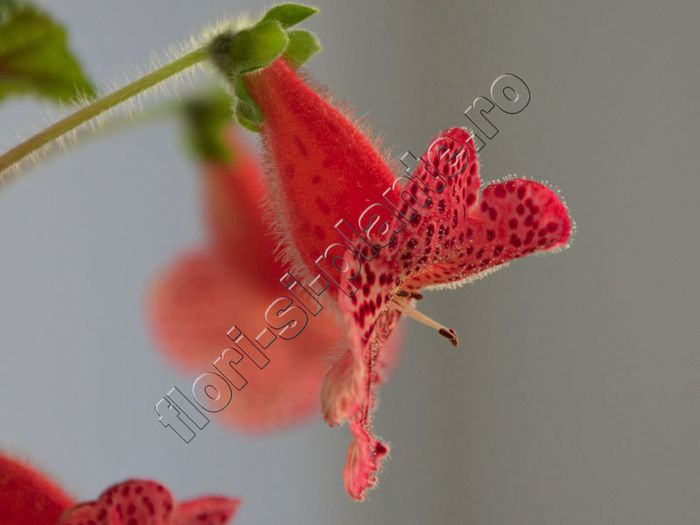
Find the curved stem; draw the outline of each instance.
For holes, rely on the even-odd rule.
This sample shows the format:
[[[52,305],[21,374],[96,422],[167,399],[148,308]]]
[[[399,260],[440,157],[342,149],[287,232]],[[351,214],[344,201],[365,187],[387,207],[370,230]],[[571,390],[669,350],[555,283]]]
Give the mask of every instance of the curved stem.
[[[200,48],[185,55],[107,95],[94,101],[62,119],[9,150],[0,157],[0,186],[8,180],[8,170],[29,155],[57,139],[98,115],[127,100],[168,78],[206,59],[208,55],[206,49]]]

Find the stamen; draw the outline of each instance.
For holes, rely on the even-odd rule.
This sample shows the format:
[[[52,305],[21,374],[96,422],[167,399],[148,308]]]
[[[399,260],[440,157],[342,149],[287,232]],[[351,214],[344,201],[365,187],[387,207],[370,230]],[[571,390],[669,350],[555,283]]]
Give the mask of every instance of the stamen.
[[[403,300],[401,294],[398,294],[392,298],[392,304],[396,309],[415,320],[425,325],[434,329],[442,336],[446,338],[456,347],[459,343],[458,337],[456,331],[441,324],[424,314],[420,312],[414,307]]]

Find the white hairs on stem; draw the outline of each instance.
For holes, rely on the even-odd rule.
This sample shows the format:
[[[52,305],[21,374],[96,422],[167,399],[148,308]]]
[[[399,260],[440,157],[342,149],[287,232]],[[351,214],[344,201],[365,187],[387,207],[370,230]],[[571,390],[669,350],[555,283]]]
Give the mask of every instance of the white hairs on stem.
[[[0,172],[0,187],[17,179],[32,167],[37,167],[49,154],[68,150],[87,136],[99,135],[107,123],[118,117],[126,121],[131,120],[142,114],[145,108],[155,100],[166,98],[180,100],[185,96],[194,92],[202,85],[200,72],[205,71],[215,72],[207,61],[202,61],[177,73],[134,96],[104,111],[37,149],[4,170]],[[224,18],[206,26],[178,45],[173,45],[164,52],[152,54],[147,67],[133,67],[129,74],[123,74],[119,79],[108,82],[106,86],[99,90],[98,98],[110,93],[175,60],[204,46],[219,34],[230,31],[237,31],[249,24],[248,17],[239,17],[234,19]],[[66,116],[94,102],[86,98],[78,98],[74,104],[63,104],[57,107],[46,104],[45,122],[35,124],[32,131],[23,137],[18,135],[15,143],[1,148],[6,151]]]

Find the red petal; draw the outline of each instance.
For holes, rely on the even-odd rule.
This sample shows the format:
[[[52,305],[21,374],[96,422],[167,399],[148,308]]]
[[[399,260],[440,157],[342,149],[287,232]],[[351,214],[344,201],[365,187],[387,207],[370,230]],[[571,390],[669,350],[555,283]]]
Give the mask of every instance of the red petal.
[[[416,290],[428,286],[439,286],[472,279],[516,258],[538,251],[547,251],[565,246],[570,235],[571,223],[564,205],[555,193],[538,183],[520,178],[486,187],[479,199],[479,167],[473,140],[467,131],[460,128],[451,128],[439,134],[422,157],[428,163],[420,163],[406,191],[418,197],[418,201],[426,203],[424,209],[419,210],[419,219],[399,234],[396,258],[401,268],[403,287]]]
[[[454,127],[441,132],[429,145],[426,151],[422,156],[413,174],[407,191],[416,197],[419,203],[427,202],[425,208],[419,208],[417,204],[412,205],[417,209],[420,222],[419,231],[425,231],[428,226],[435,227],[431,236],[436,240],[439,235],[442,239],[450,239],[450,230],[454,234],[458,224],[463,223],[468,213],[476,209],[480,182],[479,164],[477,154],[472,137],[466,129]],[[405,204],[401,212],[405,217],[409,208]],[[440,225],[445,229],[441,234],[438,230]],[[415,251],[420,252],[423,246],[418,246]]]
[[[361,363],[352,350],[348,350],[330,368],[324,379],[321,393],[322,413],[324,419],[329,426],[334,426],[348,420],[353,414],[359,410],[362,400]]]
[[[423,266],[407,280],[406,286],[411,288],[456,283],[472,280],[496,269],[514,259],[538,252],[550,251],[566,247],[571,231],[571,221],[565,206],[556,193],[540,183],[524,179],[513,179],[505,182],[490,185],[483,192],[477,209],[471,210],[465,222],[460,225],[457,240],[453,234],[450,240],[437,244],[437,249],[431,253],[428,263]],[[443,247],[442,255],[436,250]]]
[[[58,521],[57,525],[84,525],[92,520],[97,525],[168,525],[173,512],[173,500],[169,491],[159,483],[146,480],[130,480],[111,487],[104,492],[97,501],[79,505],[67,513]]]
[[[181,503],[177,508],[174,517],[172,521],[172,525],[222,525],[227,523],[234,517],[241,500],[221,497],[205,497]]]
[[[53,525],[60,515],[73,504],[73,500],[42,473],[10,457],[0,454],[0,524],[15,525]]]
[[[90,524],[101,525],[123,525],[123,521],[119,516],[115,508],[104,509],[94,502],[81,504],[71,509],[64,514],[55,525],[86,525]]]
[[[343,473],[345,488],[350,496],[360,501],[364,500],[367,490],[374,488],[377,483],[377,473],[381,470],[382,462],[389,452],[389,445],[382,442],[373,436],[361,422],[351,422],[350,429],[354,437],[348,449],[345,467]]]
[[[274,285],[263,283],[250,276],[252,269],[248,267],[235,267],[210,252],[199,251],[182,258],[159,278],[152,292],[150,303],[150,323],[160,347],[187,370],[202,373],[213,370],[212,363],[231,342],[225,335],[234,324],[252,339],[265,327],[264,312],[274,300],[287,294],[281,284],[274,284],[282,275],[269,276]],[[265,431],[293,424],[314,413],[318,406],[321,383],[328,365],[328,356],[344,345],[345,339],[331,312],[327,309],[315,317],[308,315],[308,322],[303,332],[294,339],[286,341],[279,338],[264,352],[269,359],[269,364],[261,370],[247,358],[235,367],[248,383],[241,391],[233,390],[232,404],[220,413],[221,417],[238,427],[251,431]]]
[[[339,294],[339,306],[348,327],[351,349],[331,369],[326,378],[322,393],[323,416],[330,425],[348,421],[354,438],[348,452],[344,476],[346,488],[351,497],[360,500],[364,499],[366,491],[376,486],[376,475],[389,448],[373,435],[372,424],[372,413],[375,407],[376,388],[383,381],[387,368],[394,359],[397,337],[391,337],[399,317],[397,312],[388,307],[392,292],[392,285],[395,281],[391,268],[386,262],[380,266],[381,259],[377,258],[359,277],[358,292],[351,297]]]
[[[385,382],[398,358],[403,340],[403,332],[399,326],[383,344],[383,348],[371,364],[373,373],[373,385],[368,385],[364,378],[371,377],[366,367],[367,362],[358,358],[356,352],[352,349],[346,351],[329,369],[325,376],[321,392],[322,414],[325,422],[330,426],[335,426],[349,420],[352,416],[360,411],[367,399],[366,393],[368,389],[373,392],[381,383]]]

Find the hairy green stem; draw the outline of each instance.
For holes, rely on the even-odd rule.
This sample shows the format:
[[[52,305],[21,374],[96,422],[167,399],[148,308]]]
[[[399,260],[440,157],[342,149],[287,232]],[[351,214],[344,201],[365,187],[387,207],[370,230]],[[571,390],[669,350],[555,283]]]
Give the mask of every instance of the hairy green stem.
[[[10,180],[10,169],[27,156],[40,149],[73,130],[82,124],[117,105],[154,86],[164,80],[206,59],[208,55],[206,48],[200,48],[190,52],[113,92],[86,105],[19,144],[0,156],[0,187]]]

